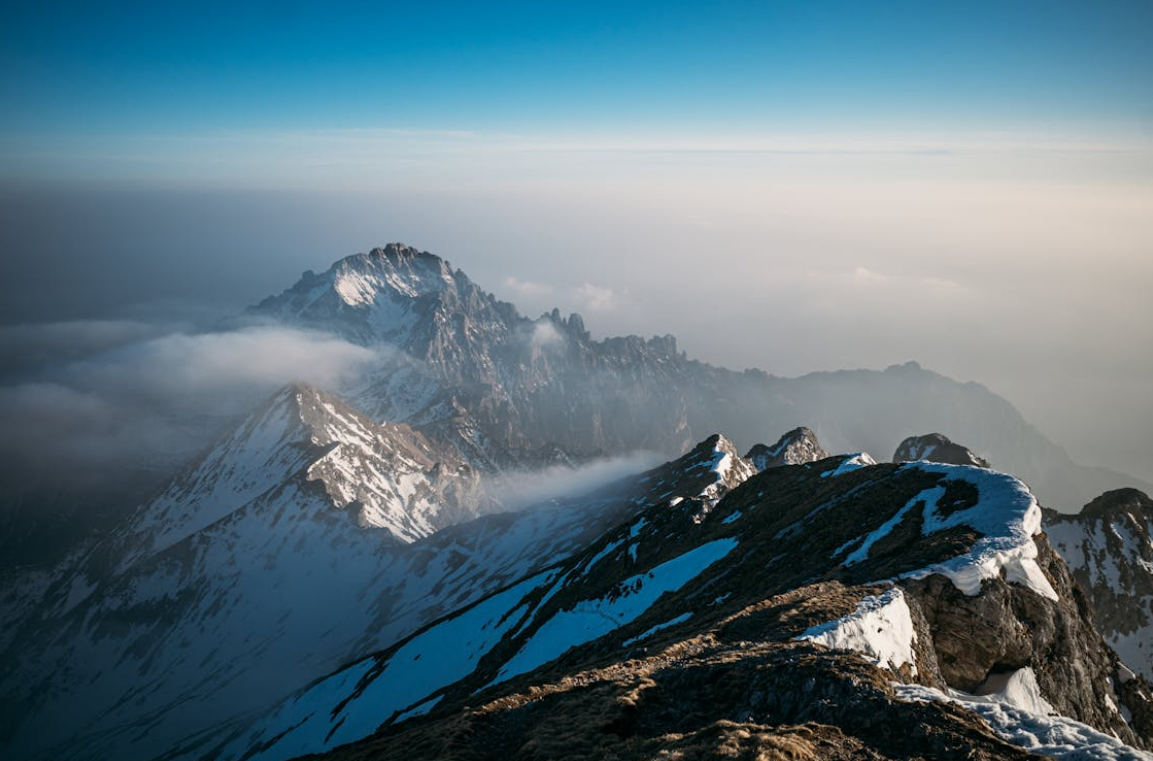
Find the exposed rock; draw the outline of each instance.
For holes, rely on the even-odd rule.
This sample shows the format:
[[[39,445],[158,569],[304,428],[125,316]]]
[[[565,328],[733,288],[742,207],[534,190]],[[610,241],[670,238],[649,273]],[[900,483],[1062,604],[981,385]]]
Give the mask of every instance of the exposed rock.
[[[893,457],[893,462],[928,461],[959,465],[970,465],[986,468],[990,467],[988,461],[977,456],[967,448],[952,441],[939,432],[906,438],[899,446]]]
[[[1133,489],[1122,489],[1105,493],[1091,502],[1076,516],[1046,510],[1044,516],[1045,527],[1054,548],[1064,559],[1091,602],[1096,623],[1105,638],[1132,670],[1153,681],[1153,500],[1143,493]]]
[[[745,456],[760,471],[774,467],[820,461],[830,456],[820,445],[814,432],[806,427],[799,427],[786,433],[771,447],[764,444],[755,444]]]
[[[1091,607],[1044,536],[1037,536],[1038,562],[1059,596],[1055,602],[1002,579],[986,580],[979,596],[966,596],[940,575],[902,583],[929,626],[941,680],[950,687],[977,694],[991,677],[1030,667],[1045,698],[1057,712],[1114,735],[1137,747],[1149,747],[1153,739],[1153,705],[1147,685],[1124,696],[1117,691],[1115,677],[1122,664],[1094,627]],[[1120,712],[1123,705],[1132,718],[1128,722]]]

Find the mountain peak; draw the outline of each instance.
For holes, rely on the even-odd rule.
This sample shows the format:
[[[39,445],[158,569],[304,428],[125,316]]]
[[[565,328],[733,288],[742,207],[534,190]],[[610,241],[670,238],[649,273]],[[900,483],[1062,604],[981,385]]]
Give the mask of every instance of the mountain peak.
[[[758,471],[786,465],[794,465],[819,461],[831,455],[821,446],[814,432],[807,427],[801,426],[786,433],[771,447],[764,444],[755,444],[745,457],[752,462]]]
[[[1124,488],[1105,492],[1093,500],[1084,507],[1081,513],[1082,517],[1094,520],[1105,518],[1113,519],[1123,516],[1127,517],[1137,522],[1146,521],[1153,521],[1153,500],[1142,491],[1132,488]]]
[[[952,441],[940,432],[905,438],[898,447],[893,457],[894,462],[928,461],[948,464],[967,465],[990,468],[989,462],[979,457],[966,447]]]
[[[411,298],[442,291],[454,283],[452,269],[448,262],[435,255],[401,243],[391,243],[382,248],[374,248],[367,254],[358,254],[339,260],[333,267],[332,288],[344,303],[352,307],[373,305],[381,295],[392,293]]]

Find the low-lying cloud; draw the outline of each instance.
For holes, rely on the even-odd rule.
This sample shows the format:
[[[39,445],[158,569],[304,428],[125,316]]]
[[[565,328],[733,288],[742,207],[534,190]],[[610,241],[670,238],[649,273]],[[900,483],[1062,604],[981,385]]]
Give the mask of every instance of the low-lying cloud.
[[[489,488],[496,498],[509,509],[518,510],[556,499],[579,496],[629,476],[637,474],[657,466],[667,459],[653,452],[639,451],[616,457],[597,459],[576,467],[557,465],[538,470],[504,474],[496,481],[489,484]]]
[[[17,377],[0,387],[0,424],[11,434],[0,439],[0,475],[9,489],[28,493],[43,489],[95,499],[104,491],[124,492],[128,481],[147,481],[149,473],[160,475],[203,448],[222,427],[280,386],[297,381],[332,387],[357,376],[375,357],[375,352],[328,335],[274,326],[201,334],[173,332],[157,336],[148,326],[124,323],[76,322],[21,327],[4,331],[4,350],[25,358],[23,376],[37,368],[32,377]],[[44,339],[39,351],[34,351],[38,337]]]

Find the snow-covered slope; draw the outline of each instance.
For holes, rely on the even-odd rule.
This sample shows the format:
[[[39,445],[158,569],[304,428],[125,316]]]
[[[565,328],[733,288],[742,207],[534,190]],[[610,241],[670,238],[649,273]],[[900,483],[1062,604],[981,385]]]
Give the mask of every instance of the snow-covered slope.
[[[374,422],[318,389],[295,384],[276,393],[270,400],[221,441],[191,471],[175,480],[160,496],[143,507],[134,518],[128,531],[141,546],[124,560],[130,562],[162,550],[225,517],[234,510],[300,472],[322,486],[336,509],[350,508],[360,526],[385,529],[401,541],[410,542],[445,526],[477,515],[495,506],[479,488],[479,477],[449,451],[437,451],[427,439],[407,426]]]
[[[1077,516],[1046,511],[1044,522],[1049,539],[1087,593],[1094,606],[1097,625],[1109,643],[1132,669],[1153,681],[1153,500],[1141,492],[1131,489],[1106,492],[1090,503]]]
[[[39,581],[42,604],[26,609],[3,659],[0,686],[14,701],[6,716],[12,727],[4,745],[17,758],[143,758],[158,754],[188,735],[272,704],[305,679],[389,645],[428,622],[566,556],[652,500],[717,498],[751,471],[738,457],[719,470],[712,466],[733,452],[714,438],[678,460],[579,497],[559,499],[513,514],[494,514],[447,527],[405,545],[388,530],[364,525],[356,511],[341,506],[348,496],[338,485],[367,490],[368,479],[426,473],[431,452],[403,428],[388,427],[386,440],[358,437],[378,429],[314,389],[292,388],[282,392],[155,502],[145,506],[127,534],[114,537],[60,578]],[[382,487],[397,481],[381,480],[370,494],[386,506],[399,495]],[[220,462],[255,463],[253,469],[223,469],[211,480],[205,473]],[[334,471],[323,468],[342,447],[351,452]],[[123,549],[139,548],[131,560],[121,560]],[[416,512],[422,503],[410,498],[404,508]],[[265,488],[280,467],[282,481]],[[199,504],[210,514],[195,514]]]
[[[330,750],[373,734],[382,726],[388,736],[403,735],[411,719],[453,716],[464,704],[516,707],[521,699],[500,697],[558,679],[573,689],[592,677],[572,676],[592,667],[625,668],[653,641],[674,642],[702,635],[705,648],[734,616],[763,616],[782,607],[767,598],[786,592],[793,604],[826,598],[829,580],[806,595],[806,585],[817,579],[836,580],[841,610],[845,597],[857,601],[840,615],[812,620],[814,610],[782,623],[741,628],[742,649],[752,651],[751,637],[772,641],[783,632],[821,647],[859,649],[880,666],[932,689],[973,688],[965,674],[979,671],[982,684],[1009,660],[1032,669],[1034,693],[1057,713],[1136,743],[1148,740],[1148,720],[1136,734],[1119,710],[1148,716],[1148,700],[1113,692],[1117,663],[1072,598],[1071,580],[1039,536],[1039,507],[1019,480],[979,468],[916,463],[905,467],[866,465],[827,479],[847,461],[842,457],[802,466],[775,468],[740,482],[702,515],[698,504],[661,494],[632,520],[610,530],[565,561],[439,621],[400,644],[317,681],[248,727],[213,745],[190,749],[187,757],[280,759]],[[980,638],[958,662],[954,646],[962,637]],[[448,642],[458,643],[451,658],[430,657]],[[852,551],[853,562],[834,559]]]

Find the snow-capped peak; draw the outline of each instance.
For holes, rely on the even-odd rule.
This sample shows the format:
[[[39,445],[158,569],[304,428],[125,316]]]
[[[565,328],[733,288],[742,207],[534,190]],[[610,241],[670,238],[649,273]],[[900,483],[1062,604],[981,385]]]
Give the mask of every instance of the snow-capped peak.
[[[795,465],[822,460],[830,456],[821,446],[815,434],[811,429],[801,426],[786,433],[771,447],[761,443],[753,446],[746,455],[746,459],[750,460],[759,471],[774,467],[789,465]]]
[[[344,258],[334,265],[333,289],[345,303],[351,306],[371,305],[380,297],[391,292],[413,299],[431,293],[438,292],[453,284],[452,270],[447,262],[432,254],[398,243],[391,243],[383,248],[377,248],[366,254],[358,254]]]

